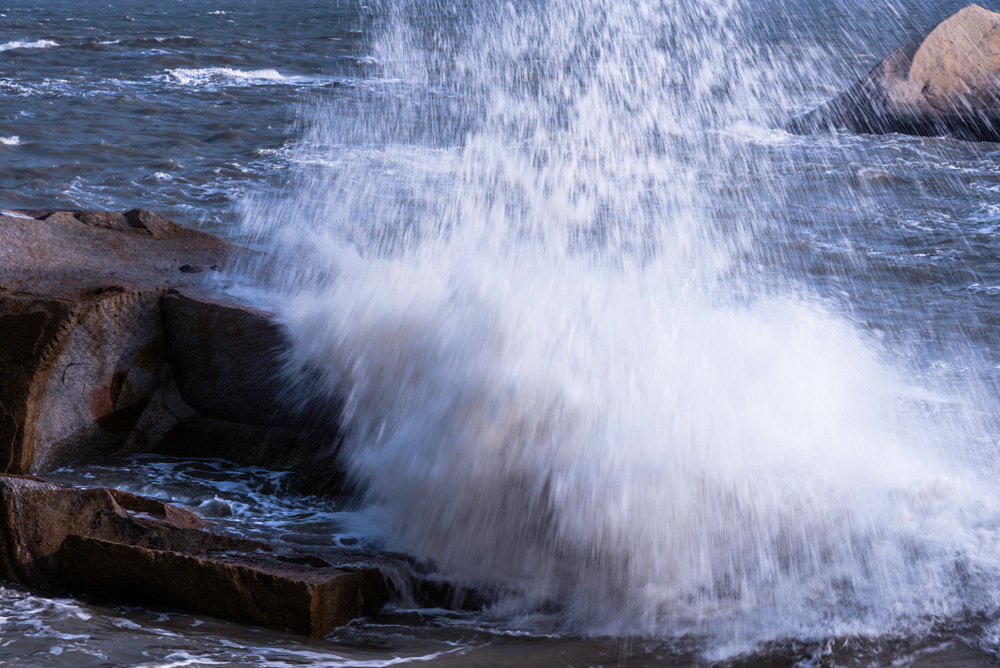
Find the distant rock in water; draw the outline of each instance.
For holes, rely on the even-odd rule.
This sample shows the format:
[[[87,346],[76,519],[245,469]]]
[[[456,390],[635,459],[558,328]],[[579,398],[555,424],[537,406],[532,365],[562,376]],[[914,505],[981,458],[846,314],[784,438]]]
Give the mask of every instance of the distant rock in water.
[[[1000,15],[976,5],[968,5],[933,28],[929,33],[898,48],[877,65],[867,77],[819,108],[793,121],[789,126],[790,131],[798,133],[840,130],[870,134],[899,133],[929,136],[946,136],[975,141],[1000,141]]]

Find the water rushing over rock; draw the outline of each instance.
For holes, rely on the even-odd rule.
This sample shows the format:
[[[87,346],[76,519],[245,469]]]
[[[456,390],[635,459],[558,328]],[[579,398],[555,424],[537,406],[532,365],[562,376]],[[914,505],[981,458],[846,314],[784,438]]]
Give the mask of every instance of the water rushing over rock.
[[[445,576],[501,592],[492,612],[509,625],[590,634],[703,637],[721,655],[773,639],[846,635],[905,636],[996,610],[998,500],[990,482],[995,469],[993,407],[976,372],[923,379],[919,371],[942,354],[905,332],[905,319],[885,318],[899,333],[864,325],[850,300],[855,290],[891,290],[893,282],[855,265],[827,266],[828,282],[798,267],[790,251],[811,224],[828,231],[878,218],[879,196],[834,178],[803,191],[802,164],[819,180],[830,163],[854,150],[849,140],[828,137],[818,160],[801,141],[768,130],[795,98],[803,72],[819,76],[822,54],[805,49],[797,63],[776,61],[765,35],[754,29],[754,7],[730,2],[557,0],[519,5],[485,0],[458,6],[408,2],[379,5],[371,46],[393,95],[372,97],[363,111],[334,98],[303,109],[305,130],[290,198],[250,200],[247,233],[268,240],[285,271],[272,285],[295,342],[289,365],[298,382],[343,401],[346,464],[368,503],[378,508],[391,545],[436,565]],[[957,333],[942,348],[959,355],[968,342]]]

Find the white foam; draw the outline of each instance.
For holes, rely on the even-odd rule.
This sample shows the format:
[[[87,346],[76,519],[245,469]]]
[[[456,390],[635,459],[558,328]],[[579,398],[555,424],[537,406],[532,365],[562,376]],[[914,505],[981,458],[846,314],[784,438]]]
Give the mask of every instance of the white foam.
[[[0,44],[0,51],[5,51],[15,49],[37,49],[57,47],[58,43],[51,40],[37,40],[33,41],[12,41]]]
[[[242,70],[225,67],[211,67],[194,69],[180,68],[168,70],[164,75],[159,75],[159,79],[172,83],[184,86],[245,86],[280,83],[300,83],[310,80],[303,77],[281,75],[276,69]]]
[[[0,144],[8,146],[13,146],[20,145],[21,141],[19,136],[15,135],[14,136],[4,137],[0,137]]]

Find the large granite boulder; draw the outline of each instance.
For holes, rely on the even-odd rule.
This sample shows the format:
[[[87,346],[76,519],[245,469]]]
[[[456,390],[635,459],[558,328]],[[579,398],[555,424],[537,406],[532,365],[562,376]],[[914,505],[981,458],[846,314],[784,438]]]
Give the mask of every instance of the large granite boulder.
[[[283,401],[288,389],[280,374],[284,335],[273,315],[221,297],[212,279],[238,248],[220,239],[182,226],[152,212],[140,208],[125,213],[84,211],[0,210],[0,472],[24,474],[44,472],[73,461],[116,452],[154,451],[191,457],[220,457],[244,464],[297,470],[309,492],[341,492],[341,477],[335,465],[337,437],[335,407],[326,405],[294,406]]]
[[[50,211],[0,212],[0,471],[16,473],[41,472],[75,460],[119,450],[164,378],[164,330],[160,297],[166,289],[193,286],[205,278],[179,269],[193,264],[218,267],[234,247],[220,239],[181,226],[141,208],[124,213]]]
[[[933,28],[929,33],[898,48],[877,65],[866,78],[821,107],[790,123],[789,130],[800,133],[839,130],[868,134],[897,133],[933,136],[947,136],[976,141],[1000,141],[1000,15],[976,5],[968,5]]]

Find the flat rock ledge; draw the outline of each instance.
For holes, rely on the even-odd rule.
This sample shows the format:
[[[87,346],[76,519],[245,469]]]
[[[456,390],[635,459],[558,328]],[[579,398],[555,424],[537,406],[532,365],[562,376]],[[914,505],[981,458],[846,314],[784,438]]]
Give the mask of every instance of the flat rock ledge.
[[[0,475],[0,577],[13,582],[57,592],[66,590],[109,600],[175,604],[232,620],[317,637],[362,616],[378,613],[389,591],[381,571],[361,556],[347,553],[318,555],[276,550],[273,546],[212,532],[211,526],[190,512],[154,500],[110,488],[81,489],[54,484],[35,477]]]
[[[214,278],[240,248],[144,209],[121,212],[0,209],[0,578],[31,587],[88,594],[105,599],[173,603],[234,620],[315,636],[382,607],[388,590],[386,577],[366,559],[352,554],[292,554],[264,544],[223,535],[189,512],[149,499],[110,489],[80,489],[48,483],[34,475],[86,458],[128,452],[153,452],[199,458],[224,458],[237,463],[297,471],[306,492],[340,493],[340,476],[334,464],[338,440],[336,424],[322,404],[304,410],[284,405],[280,360],[286,339],[272,314],[221,297]]]
[[[1000,15],[976,5],[968,5],[938,24],[925,34],[896,49],[883,60],[861,81],[817,109],[791,122],[788,130],[798,133],[842,130],[867,134],[897,133],[928,136],[946,136],[973,141],[1000,141]]]

